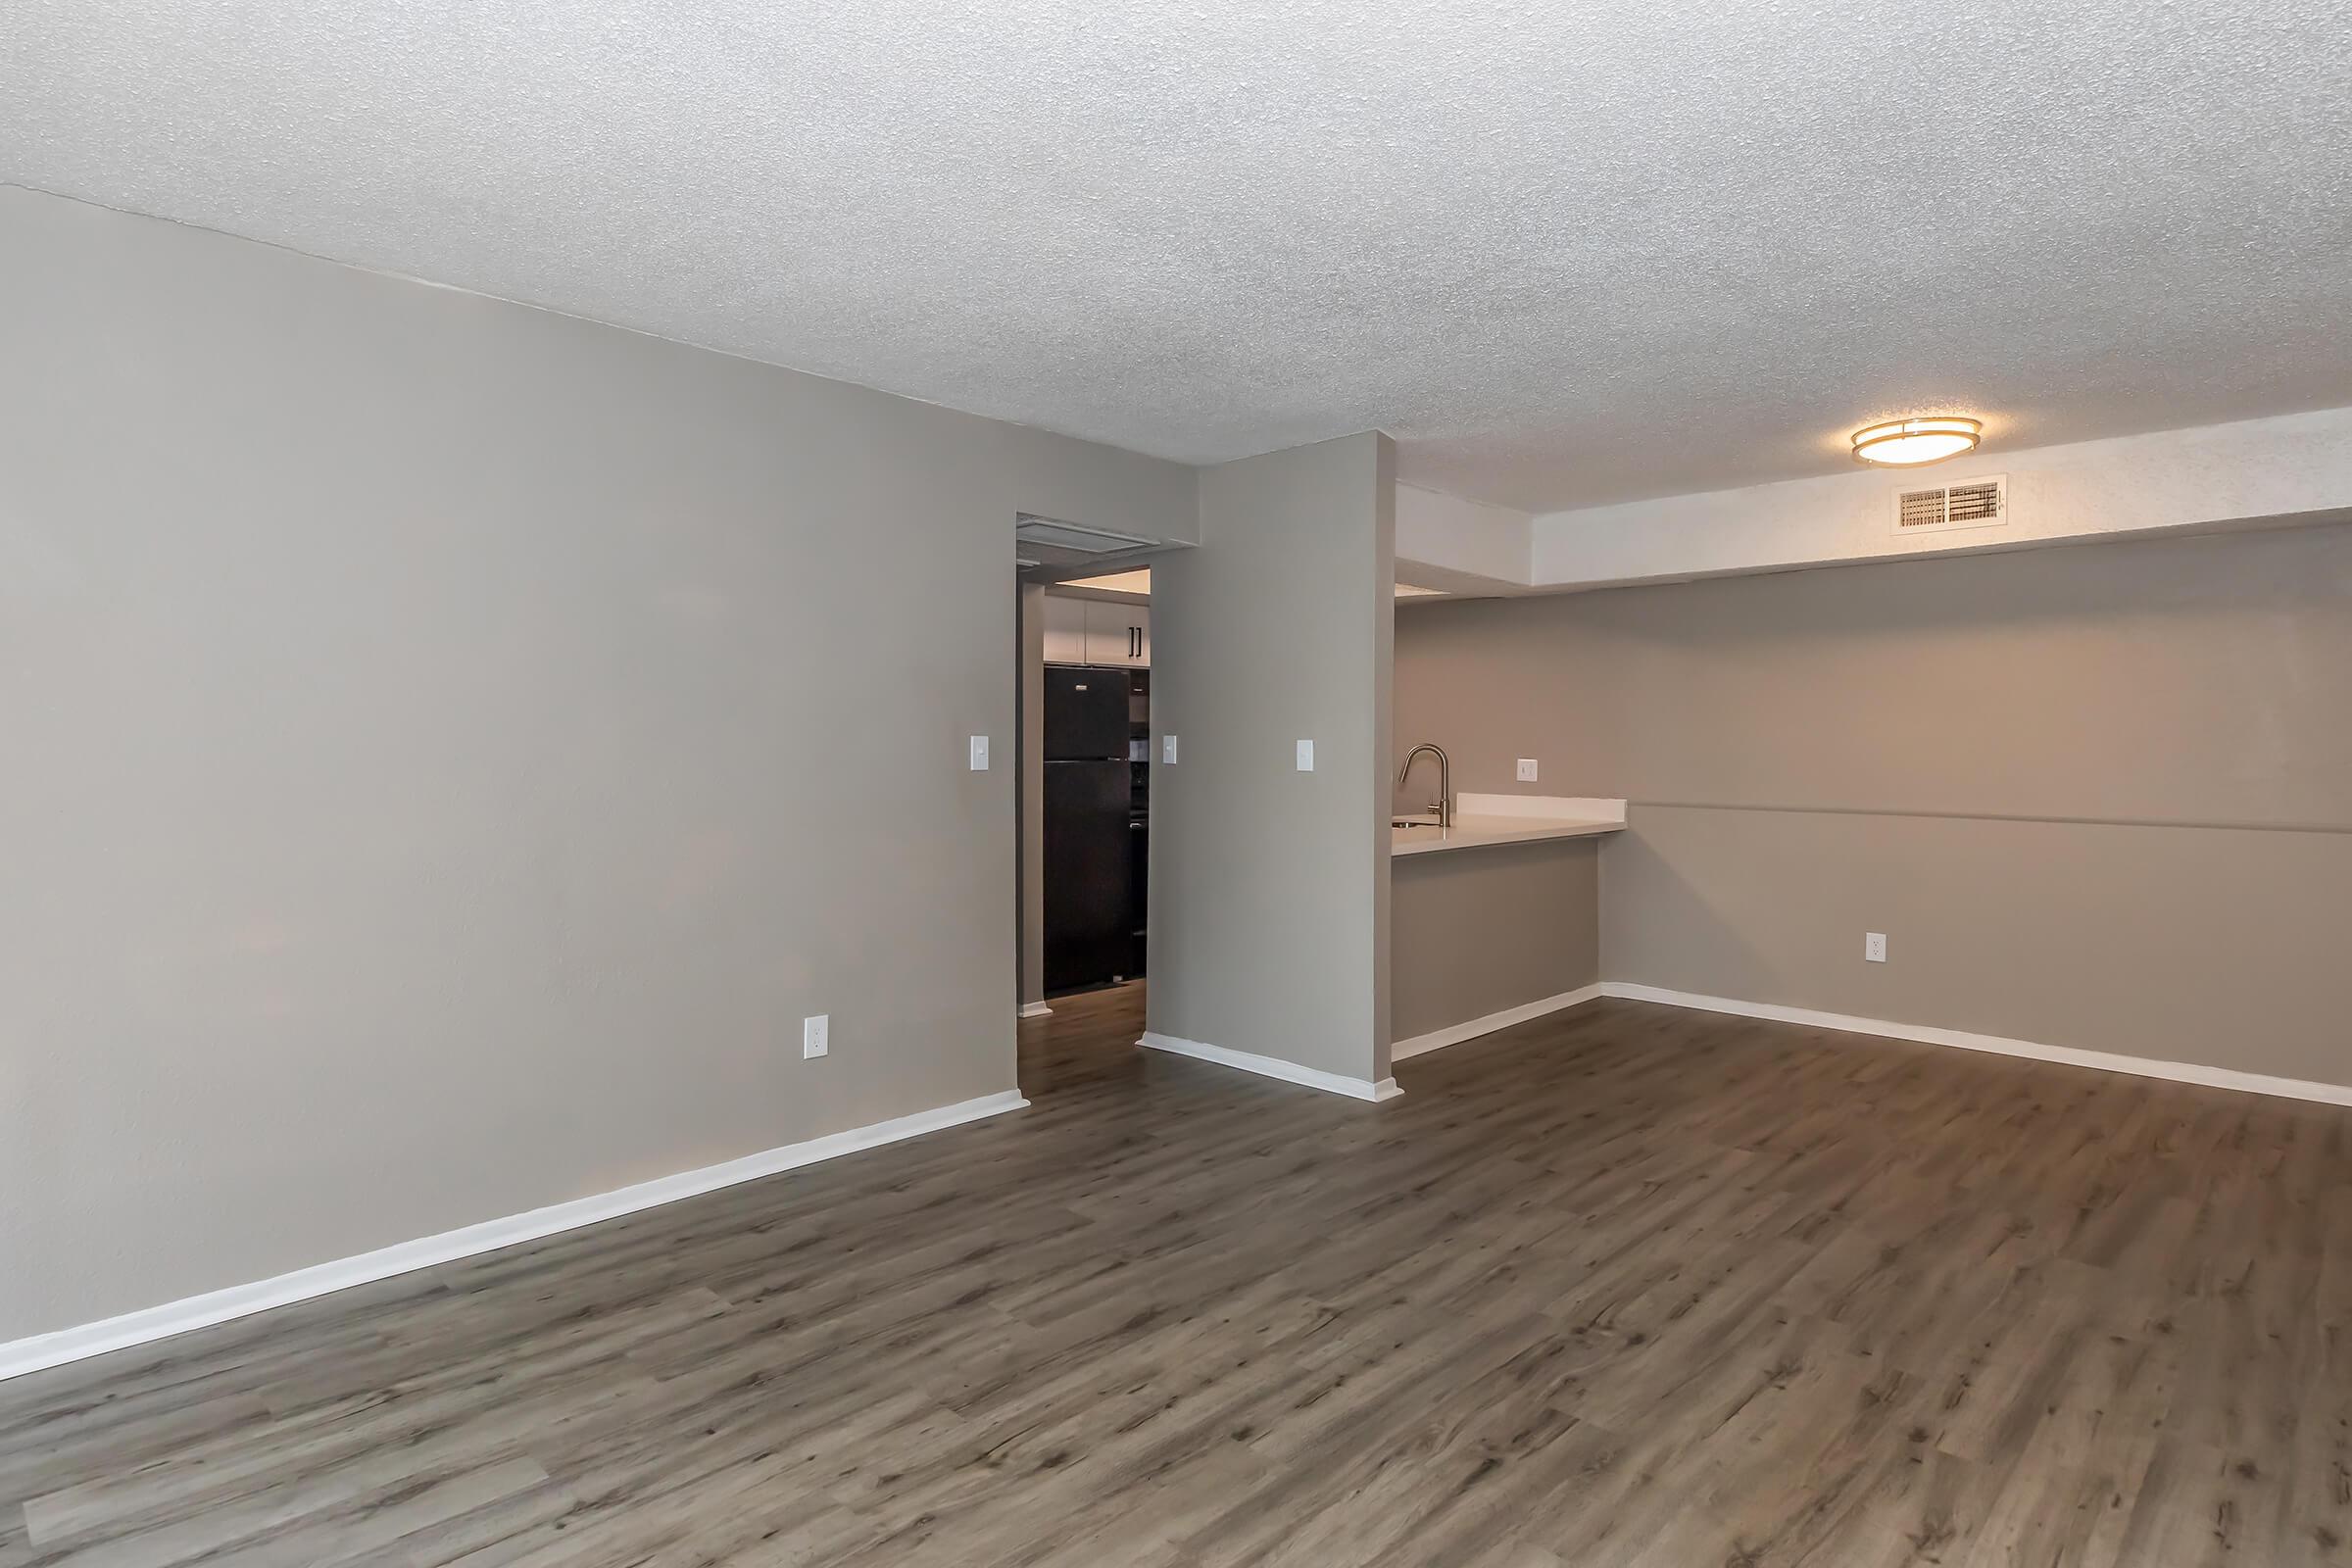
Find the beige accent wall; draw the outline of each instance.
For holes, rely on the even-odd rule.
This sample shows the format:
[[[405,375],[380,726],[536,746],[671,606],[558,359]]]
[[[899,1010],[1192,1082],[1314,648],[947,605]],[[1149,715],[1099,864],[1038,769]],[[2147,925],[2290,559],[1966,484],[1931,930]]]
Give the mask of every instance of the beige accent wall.
[[[1398,1042],[1580,989],[1599,979],[1598,840],[1585,838],[1396,857],[1392,865],[1392,997],[1394,1036]]]
[[[1394,556],[1393,448],[1386,437],[1366,433],[1201,470],[1201,545],[1154,561],[1149,1029],[1161,1034],[1374,1083],[1387,1076],[1389,910],[1387,784]],[[1296,741],[1315,741],[1315,771],[1296,770]],[[1159,736],[1179,735],[1179,763],[1163,765]]]
[[[1022,510],[1172,540],[1198,536],[1195,470],[569,318],[28,192],[0,188],[0,813],[11,826],[0,894],[0,1342],[69,1326],[1014,1087],[1015,685],[1011,524]],[[801,1017],[831,1013],[831,1056],[800,1059]],[[995,737],[996,767],[967,771],[968,735]]]
[[[1395,682],[1398,740],[1435,738],[1453,754],[1456,788],[1628,797],[1632,826],[1601,849],[1601,970],[1605,979],[2329,1083],[2352,1083],[2352,985],[2340,954],[2352,876],[2352,529],[2332,526],[2180,540],[2127,542],[1521,600],[1407,607],[1399,615]],[[1887,932],[1889,962],[1863,962],[1863,934]],[[1541,760],[1540,785],[1513,782],[1516,757]]]

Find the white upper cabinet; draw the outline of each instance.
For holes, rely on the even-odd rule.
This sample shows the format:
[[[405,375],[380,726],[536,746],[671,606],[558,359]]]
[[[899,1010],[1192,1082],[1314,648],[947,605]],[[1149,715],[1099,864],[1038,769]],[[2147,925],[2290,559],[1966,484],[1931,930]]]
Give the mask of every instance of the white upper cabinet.
[[[1079,664],[1087,662],[1087,601],[1047,594],[1044,598],[1044,662],[1057,664]]]
[[[1063,597],[1049,593],[1045,598],[1044,662],[1061,664],[1086,664],[1119,667],[1150,667],[1150,611],[1147,605]]]
[[[1149,606],[1113,602],[1086,601],[1087,662],[1094,664],[1132,667],[1149,667]]]

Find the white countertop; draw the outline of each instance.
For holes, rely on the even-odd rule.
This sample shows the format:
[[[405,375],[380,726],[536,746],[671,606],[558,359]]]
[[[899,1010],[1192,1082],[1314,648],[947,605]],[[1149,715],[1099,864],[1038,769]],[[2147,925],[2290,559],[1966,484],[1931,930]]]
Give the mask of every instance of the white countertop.
[[[1622,831],[1626,824],[1620,820],[1571,821],[1506,817],[1457,815],[1451,827],[1440,828],[1434,824],[1393,827],[1392,856],[1405,856],[1492,845],[1503,845],[1600,835]]]
[[[1392,827],[1392,855],[1401,856],[1602,835],[1621,831],[1626,827],[1625,801],[1611,799],[1464,794],[1458,796],[1452,825],[1441,828],[1427,815],[1411,818],[1417,825]]]

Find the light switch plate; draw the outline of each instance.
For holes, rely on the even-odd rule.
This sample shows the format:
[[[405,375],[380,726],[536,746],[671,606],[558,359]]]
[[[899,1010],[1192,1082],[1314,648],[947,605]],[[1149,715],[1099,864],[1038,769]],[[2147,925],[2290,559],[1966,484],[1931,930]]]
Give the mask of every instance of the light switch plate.
[[[829,1014],[820,1014],[804,1018],[804,1059],[826,1056],[829,1051]]]
[[[1297,770],[1301,771],[1314,771],[1314,742],[1310,739],[1301,739],[1297,742]]]
[[[969,768],[974,771],[984,771],[989,769],[989,738],[985,736],[971,736],[969,742]]]
[[[1516,781],[1521,782],[1537,782],[1539,777],[1538,760],[1523,758],[1516,760]]]
[[[1867,961],[1886,962],[1886,936],[1883,933],[1866,933],[1865,956]]]
[[[1162,752],[1161,760],[1164,765],[1175,765],[1178,760],[1178,735],[1171,733],[1162,735]]]

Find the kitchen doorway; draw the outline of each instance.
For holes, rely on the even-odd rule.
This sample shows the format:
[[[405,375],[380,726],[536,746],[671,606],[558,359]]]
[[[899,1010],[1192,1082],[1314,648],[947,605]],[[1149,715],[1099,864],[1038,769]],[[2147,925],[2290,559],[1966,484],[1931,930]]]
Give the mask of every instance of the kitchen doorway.
[[[1148,974],[1151,797],[1152,775],[1152,629],[1149,564],[1121,563],[1113,570],[1086,564],[1021,567],[1021,898],[1020,1008],[1023,1017],[1051,1012],[1054,999],[1128,982]]]

